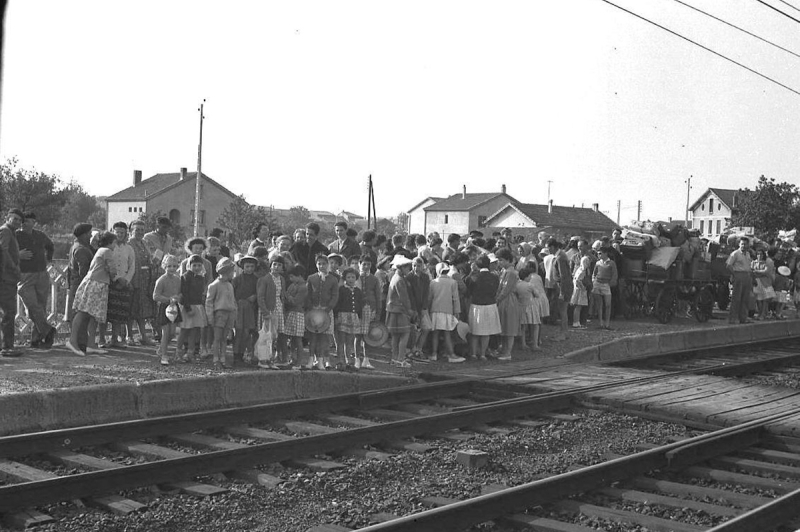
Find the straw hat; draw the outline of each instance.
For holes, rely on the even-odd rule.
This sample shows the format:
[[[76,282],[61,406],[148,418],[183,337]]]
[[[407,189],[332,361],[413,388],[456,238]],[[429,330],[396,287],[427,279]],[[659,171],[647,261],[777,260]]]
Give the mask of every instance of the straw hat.
[[[787,277],[791,275],[791,271],[789,267],[788,267],[784,265],[779,267],[778,268],[778,273],[783,276]]]
[[[379,321],[374,321],[370,323],[368,333],[363,337],[366,344],[372,347],[379,347],[385,344],[389,337],[389,332],[385,324]]]
[[[330,328],[330,316],[328,312],[322,309],[317,308],[309,310],[305,314],[305,326],[308,331],[314,333],[324,333]]]
[[[467,342],[467,336],[470,332],[469,325],[465,322],[459,320],[456,327],[456,331],[458,336],[463,342]]]
[[[441,276],[444,274],[450,273],[449,272],[451,268],[449,264],[445,262],[440,262],[438,263],[437,263],[435,268],[437,276]]]
[[[244,269],[244,263],[247,261],[251,261],[253,264],[258,265],[258,260],[255,256],[245,255],[240,258],[236,261],[236,265],[240,268]]]
[[[412,264],[412,260],[400,254],[396,254],[392,260],[391,265],[396,268],[399,267]]]

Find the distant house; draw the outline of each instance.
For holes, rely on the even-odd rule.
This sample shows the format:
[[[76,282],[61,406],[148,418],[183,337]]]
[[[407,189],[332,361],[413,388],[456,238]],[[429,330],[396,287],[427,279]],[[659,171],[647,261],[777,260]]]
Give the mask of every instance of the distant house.
[[[603,236],[610,236],[617,224],[607,216],[599,211],[599,204],[593,204],[592,208],[556,206],[551,203],[547,205],[533,204],[507,203],[487,218],[485,223],[486,227],[499,229],[509,227],[517,234],[521,232],[516,229],[524,229],[523,234],[527,233],[530,239],[539,231],[546,230],[551,235],[560,237],[576,235],[580,235],[588,239],[593,240]]]
[[[350,225],[357,224],[367,219],[362,216],[346,211],[342,211],[336,215],[337,221],[340,220],[346,221]]]
[[[736,205],[738,190],[731,189],[709,188],[690,207],[693,229],[698,229],[702,236],[711,237],[717,237],[722,234],[731,223],[732,212]]]
[[[120,221],[128,223],[139,218],[140,214],[160,211],[174,223],[193,228],[195,212],[195,193],[197,172],[187,172],[187,168],[181,168],[178,173],[167,173],[157,174],[142,181],[142,171],[134,170],[133,185],[106,198],[107,228]],[[199,221],[200,233],[205,235],[215,226],[222,212],[237,196],[203,173],[200,185],[200,212]]]
[[[425,230],[426,213],[424,209],[436,203],[444,200],[446,198],[434,197],[428,197],[407,211],[406,225],[405,229],[410,234],[428,234]]]
[[[506,188],[503,184],[499,193],[468,193],[464,185],[462,193],[453,195],[439,201],[434,198],[428,198],[410,210],[408,226],[411,233],[427,234],[434,231],[439,233],[442,238],[446,240],[447,235],[454,233],[462,235],[467,233],[471,230],[486,226],[486,220],[503,206],[509,203],[518,204],[517,200],[506,193]],[[417,214],[421,210],[424,216]],[[413,222],[411,216],[416,215]],[[421,225],[418,218],[422,218]]]
[[[337,216],[331,212],[325,211],[309,210],[309,215],[312,221],[329,223],[334,224],[337,220]]]

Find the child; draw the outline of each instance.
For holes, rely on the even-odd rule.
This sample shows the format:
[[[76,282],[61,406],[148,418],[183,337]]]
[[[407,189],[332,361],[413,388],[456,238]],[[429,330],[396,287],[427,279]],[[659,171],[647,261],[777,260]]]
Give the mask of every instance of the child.
[[[610,259],[610,248],[604,246],[599,249],[598,253],[599,259],[594,268],[592,276],[593,282],[592,292],[593,296],[597,301],[596,306],[602,329],[610,330],[610,316],[612,301],[611,287],[617,286],[618,274],[615,262]]]
[[[573,306],[573,323],[572,327],[575,329],[585,329],[586,327],[580,323],[580,317],[582,308],[588,306],[588,292],[584,282],[587,277],[591,275],[590,269],[591,265],[591,259],[585,256],[580,259],[580,265],[575,270],[573,274],[573,284],[574,290],[570,302]]]
[[[793,286],[792,299],[795,306],[795,319],[800,318],[800,267],[798,267],[794,275],[793,282]]]
[[[284,328],[284,306],[286,281],[285,272],[285,262],[282,256],[278,255],[271,260],[270,269],[270,275],[275,285],[275,298],[274,309],[272,310],[271,323],[272,330],[276,340],[278,359],[280,365],[285,366],[287,362],[285,345],[286,339]]]
[[[528,267],[523,267],[519,272],[519,281],[516,286],[515,290],[520,304],[520,314],[521,336],[522,344],[534,351],[539,349],[538,342],[541,320],[539,313],[539,307],[535,300],[535,294],[533,285],[529,281],[534,268]],[[528,337],[531,341],[526,341],[526,332]]]
[[[544,285],[543,279],[538,269],[531,269],[532,272],[527,279],[532,286],[534,298],[533,304],[538,307],[538,314],[540,319],[540,323],[543,323],[545,318],[549,317],[549,313],[550,305]],[[541,326],[533,328],[534,336],[533,340],[533,346],[539,349],[542,345],[541,336]]]
[[[169,344],[175,333],[176,325],[181,322],[181,316],[179,308],[181,301],[181,279],[178,275],[179,261],[176,256],[168,254],[163,256],[161,267],[166,271],[156,282],[153,294],[153,299],[158,305],[156,320],[156,326],[161,330],[161,338],[158,350],[161,365],[168,366],[170,362],[167,351]],[[168,316],[167,311],[170,305],[175,305],[178,309],[176,317],[172,321]]]
[[[344,363],[347,370],[352,367],[347,356],[355,357],[354,348],[355,336],[361,332],[361,317],[364,304],[363,291],[355,285],[360,275],[355,269],[348,267],[342,272],[345,284],[339,288],[339,294],[335,311],[336,327],[343,344]]]
[[[460,301],[457,282],[449,276],[450,267],[448,263],[440,262],[436,266],[436,277],[431,281],[428,300],[432,330],[432,352],[428,360],[436,363],[438,356],[439,338],[440,334],[444,334],[445,349],[448,362],[455,363],[464,362],[466,358],[455,356],[452,338],[452,331],[456,329],[460,312]]]
[[[479,271],[466,278],[467,294],[471,301],[468,314],[468,321],[471,335],[470,344],[472,356],[482,361],[486,359],[490,336],[500,334],[502,330],[496,300],[499,284],[499,277],[489,272],[490,260],[488,256],[482,255],[474,262]]]
[[[369,332],[370,324],[377,318],[376,311],[380,308],[382,297],[380,281],[371,271],[373,265],[371,255],[365,254],[360,257],[360,278],[361,288],[364,298],[364,303],[361,315],[361,327],[359,332],[356,336],[356,351],[355,369],[374,369],[367,356],[365,337]],[[362,357],[358,358],[359,345]]]
[[[385,307],[388,290],[392,274],[391,271],[391,264],[392,256],[386,256],[381,259],[378,262],[375,274],[380,286],[381,292],[381,296],[379,304],[376,310],[377,312],[376,318],[380,321],[384,321]]]
[[[392,354],[392,364],[402,368],[411,368],[411,363],[404,359],[405,351],[411,330],[412,322],[417,316],[412,306],[405,277],[411,270],[412,261],[401,254],[396,254],[392,260],[392,265],[397,271],[390,281],[386,304],[386,311],[387,315],[386,322],[387,328],[391,336]]]
[[[310,332],[309,347],[310,353],[314,358],[310,357],[307,369],[313,369],[313,359],[317,359],[317,369],[332,369],[329,361],[330,337],[334,331],[333,309],[335,308],[338,298],[338,293],[339,278],[334,274],[328,272],[329,258],[321,254],[316,256],[315,263],[317,273],[310,275],[307,280],[307,295],[305,305],[306,310],[321,309],[329,315],[329,325],[326,331],[318,332]]]
[[[226,340],[234,326],[238,308],[233,286],[231,282],[234,270],[234,263],[229,259],[225,257],[219,259],[217,266],[218,278],[208,286],[205,307],[208,324],[214,329],[214,339],[212,351],[215,368],[226,367],[225,360]]]
[[[89,339],[88,326],[92,318],[98,323],[105,323],[107,315],[108,289],[110,283],[116,276],[113,252],[115,245],[116,234],[109,232],[104,232],[99,238],[98,243],[100,247],[92,259],[88,271],[75,292],[73,307],[75,314],[73,318],[70,338],[66,343],[66,347],[78,356],[85,356]]]
[[[787,266],[780,266],[778,269],[778,274],[774,280],[773,287],[776,293],[776,308],[775,315],[777,319],[785,319],[783,312],[786,305],[790,300],[790,291],[792,286],[792,282],[789,278],[791,271]]]
[[[261,317],[262,327],[265,321],[269,321],[269,326],[273,335],[284,334],[284,312],[283,301],[285,296],[283,287],[284,283],[282,274],[283,266],[283,258],[277,254],[270,265],[270,272],[260,277],[257,283],[257,299]],[[259,367],[265,369],[280,369],[272,361],[259,360]],[[279,351],[283,354],[282,343],[278,341]]]
[[[203,258],[195,253],[188,258],[188,270],[181,277],[181,302],[183,306],[181,329],[178,340],[178,350],[183,352],[181,359],[185,362],[194,362],[195,347],[198,341],[202,341],[202,333],[208,320],[205,314],[205,298],[208,284],[205,276]],[[184,343],[188,341],[188,349],[184,348]]]
[[[235,328],[235,338],[233,352],[235,365],[237,361],[244,361],[247,354],[246,360],[249,361],[253,359],[255,341],[257,336],[257,326],[256,319],[258,307],[257,302],[257,285],[258,279],[255,274],[255,270],[258,260],[254,257],[248,255],[241,258],[238,262],[238,266],[242,269],[242,273],[233,279],[232,283],[237,304],[237,312]]]
[[[429,359],[423,355],[423,349],[429,333],[432,329],[428,305],[431,279],[427,272],[427,268],[424,257],[415,257],[412,261],[412,272],[405,277],[408,284],[410,300],[418,318],[416,330],[417,335],[416,339],[412,339],[413,350],[412,351],[412,356],[419,361],[426,361]]]
[[[285,300],[286,304],[285,308],[286,314],[284,328],[284,332],[290,339],[291,359],[290,364],[293,369],[300,369],[302,363],[301,356],[303,352],[303,339],[305,331],[304,306],[307,294],[307,289],[305,277],[305,268],[300,265],[295,265],[288,272],[291,284],[287,287]],[[310,363],[306,360],[306,364]]]
[[[215,265],[218,258],[214,255],[209,258],[204,258],[209,248],[209,244],[204,238],[196,237],[188,240],[185,246],[185,250],[187,253],[187,258],[182,261],[180,266],[179,273],[181,277],[190,269],[189,260],[193,255],[197,255],[201,257],[203,267],[202,272],[205,279],[206,287],[212,283],[215,278]],[[196,346],[195,350],[190,356],[198,356],[203,359],[208,357],[208,344],[212,336],[211,331],[206,335],[204,331],[205,327],[205,320],[199,332],[199,342],[196,342]],[[179,343],[179,348],[187,348],[186,339],[183,343]],[[219,254],[219,239],[214,239],[218,242],[215,252]],[[206,337],[206,342],[201,341]],[[210,262],[213,257],[214,263]]]

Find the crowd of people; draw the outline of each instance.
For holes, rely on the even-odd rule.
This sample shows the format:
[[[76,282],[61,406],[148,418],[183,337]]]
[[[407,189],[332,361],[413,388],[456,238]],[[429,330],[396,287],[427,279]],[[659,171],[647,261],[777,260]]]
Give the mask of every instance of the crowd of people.
[[[222,243],[222,232],[216,228],[208,238],[192,238],[178,251],[169,233],[171,220],[159,217],[156,230],[147,232],[142,221],[115,223],[110,231],[96,231],[87,223],[75,225],[68,270],[70,337],[65,346],[79,356],[135,345],[156,346],[161,364],[209,359],[218,366],[227,365],[226,346],[232,344],[232,363],[252,363],[264,367],[372,369],[367,347],[390,338],[392,363],[405,368],[415,361],[447,360],[454,363],[491,357],[509,361],[515,346],[536,351],[542,348],[541,324],[550,322],[560,327],[553,341],[565,340],[568,328],[585,328],[589,318],[596,317],[601,327],[609,329],[617,298],[619,232],[592,243],[576,236],[563,243],[541,232],[536,242],[526,242],[508,229],[485,237],[480,231],[447,235],[446,244],[438,234],[385,236],[368,230],[359,233],[342,221],[335,224],[336,238],[326,246],[319,240],[320,226],[312,222],[290,234],[271,233],[267,224],[258,224],[244,253],[233,253]],[[0,310],[3,314],[3,357],[22,354],[13,347],[17,292],[21,296],[33,325],[30,346],[49,349],[56,331],[47,321],[46,308],[51,282],[46,268],[53,255],[53,242],[35,227],[35,214],[12,209],[0,231]],[[267,331],[274,341],[265,358],[256,352],[257,339]],[[177,347],[169,346],[179,327]]]

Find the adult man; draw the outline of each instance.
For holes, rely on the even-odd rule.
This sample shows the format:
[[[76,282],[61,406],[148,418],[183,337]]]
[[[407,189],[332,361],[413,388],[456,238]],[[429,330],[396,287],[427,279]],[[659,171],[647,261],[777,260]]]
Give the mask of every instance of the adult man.
[[[577,247],[578,253],[573,256],[570,262],[570,270],[574,276],[575,271],[580,267],[582,258],[588,256],[590,263],[584,284],[587,290],[589,306],[582,306],[580,314],[580,325],[586,326],[588,317],[590,314],[590,307],[593,311],[592,303],[594,300],[591,293],[592,287],[592,275],[597,258],[586,239],[580,238],[577,243]]]
[[[27,249],[24,254],[20,252],[15,234],[16,230],[20,228],[23,222],[24,214],[20,209],[12,208],[8,213],[6,221],[0,228],[0,255],[2,255],[2,270],[0,270],[0,309],[4,313],[0,325],[0,332],[2,332],[2,348],[0,354],[5,357],[14,357],[21,356],[21,352],[14,349],[15,320],[17,311],[17,284],[20,279],[20,260],[22,255],[28,260],[33,254]]]
[[[20,279],[18,285],[18,293],[25,305],[29,319],[35,324],[31,334],[31,347],[39,347],[48,349],[52,346],[56,331],[47,321],[47,303],[51,289],[51,283],[47,268],[47,264],[52,261],[54,250],[53,242],[41,231],[34,228],[36,221],[36,215],[32,212],[24,213],[24,220],[21,228],[15,231],[15,235],[20,252]]]
[[[560,320],[560,333],[554,339],[554,341],[565,341],[568,328],[568,318],[567,314],[569,302],[571,298],[573,290],[573,283],[566,254],[561,248],[561,244],[555,238],[550,238],[547,242],[547,247],[549,254],[553,256],[551,265],[552,271],[551,273],[555,291],[554,298],[554,305],[556,312]]]
[[[306,270],[307,274],[310,275],[317,272],[316,257],[319,254],[329,255],[329,250],[317,239],[321,228],[316,222],[311,222],[306,225],[306,243],[307,249],[298,248],[299,251],[305,251],[305,259],[303,263],[298,260],[298,264],[302,264]],[[302,256],[303,252],[298,255]]]
[[[354,239],[347,236],[348,226],[346,222],[342,221],[338,221],[334,226],[334,230],[336,234],[337,238],[328,246],[331,253],[336,253],[342,255],[347,263],[352,256],[360,256],[360,249],[357,243]]]
[[[260,246],[269,249],[272,247],[272,242],[269,227],[266,223],[258,223],[252,232],[254,239],[250,244],[248,248],[247,255],[253,256],[255,248]]]
[[[731,279],[733,283],[733,287],[730,305],[728,324],[742,323],[749,323],[748,315],[749,307],[749,299],[752,288],[751,257],[749,251],[749,239],[746,237],[741,237],[739,241],[739,248],[731,253],[726,263],[726,267],[731,274]]]
[[[460,235],[455,233],[451,233],[447,238],[447,245],[442,252],[442,261],[449,261],[454,256],[458,254],[458,250],[460,242]]]
[[[170,219],[166,217],[158,217],[156,230],[147,233],[142,237],[148,247],[152,257],[159,265],[164,255],[172,252],[173,244],[173,240],[169,232],[172,226]]]

